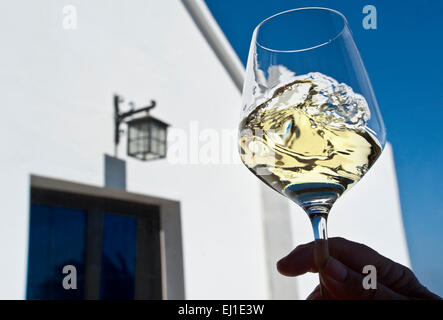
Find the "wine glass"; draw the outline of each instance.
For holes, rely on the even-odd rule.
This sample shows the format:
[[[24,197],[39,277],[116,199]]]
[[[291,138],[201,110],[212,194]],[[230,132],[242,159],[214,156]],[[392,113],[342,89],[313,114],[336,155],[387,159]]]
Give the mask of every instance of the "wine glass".
[[[372,87],[347,21],[343,14],[333,9],[310,7],[285,11],[272,16],[260,23],[254,30],[250,48],[243,90],[243,102],[239,132],[239,151],[243,163],[262,181],[303,208],[311,220],[315,241],[315,261],[318,268],[322,268],[328,258],[327,233],[327,218],[333,204],[345,192],[359,181],[378,158],[385,144],[386,134],[384,125]]]

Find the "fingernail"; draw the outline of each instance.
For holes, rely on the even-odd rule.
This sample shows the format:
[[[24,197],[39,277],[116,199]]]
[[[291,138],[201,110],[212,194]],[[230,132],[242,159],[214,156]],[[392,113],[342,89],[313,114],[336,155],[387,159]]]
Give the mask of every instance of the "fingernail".
[[[331,257],[329,257],[325,266],[322,271],[328,276],[329,276],[335,280],[341,282],[343,282],[346,278],[348,272],[346,268],[343,264]]]

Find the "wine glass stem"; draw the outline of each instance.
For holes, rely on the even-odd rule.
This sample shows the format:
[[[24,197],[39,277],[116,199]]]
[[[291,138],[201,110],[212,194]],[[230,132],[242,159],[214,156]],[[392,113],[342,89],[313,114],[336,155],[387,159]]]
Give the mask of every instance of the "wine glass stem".
[[[314,259],[316,267],[319,272],[320,288],[321,295],[324,296],[324,290],[320,273],[320,271],[324,266],[329,256],[328,244],[327,225],[327,216],[328,212],[324,212],[322,209],[322,212],[313,212],[315,210],[310,210],[311,212],[308,212],[311,222],[313,228],[315,241],[314,252]]]

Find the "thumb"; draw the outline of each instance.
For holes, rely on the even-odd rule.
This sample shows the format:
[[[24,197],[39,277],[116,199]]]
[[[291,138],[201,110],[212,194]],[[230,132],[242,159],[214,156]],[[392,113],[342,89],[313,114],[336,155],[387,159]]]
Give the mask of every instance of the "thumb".
[[[333,297],[337,299],[356,299],[379,300],[402,300],[407,298],[393,291],[377,281],[376,289],[365,289],[363,286],[363,275],[356,272],[332,257],[330,256],[320,272],[322,283]]]

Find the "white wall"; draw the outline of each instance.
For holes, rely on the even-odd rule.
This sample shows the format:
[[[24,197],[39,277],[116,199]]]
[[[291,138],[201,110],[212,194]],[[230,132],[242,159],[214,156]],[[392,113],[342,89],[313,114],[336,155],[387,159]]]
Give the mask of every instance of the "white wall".
[[[187,130],[190,122],[198,119],[200,128],[236,128],[240,105],[240,98],[237,90],[179,1],[134,0],[130,2],[105,0],[81,1],[4,1],[0,3],[0,37],[2,44],[0,55],[0,83],[2,90],[2,124],[0,128],[1,157],[0,164],[0,252],[2,259],[0,266],[0,298],[21,298],[25,297],[29,206],[29,174],[35,174],[102,186],[103,178],[103,153],[113,152],[112,94],[117,92],[141,104],[156,98],[158,105],[153,114],[179,128]],[[182,204],[186,298],[268,298],[259,200],[259,182],[240,165],[171,165],[166,161],[144,163],[128,159],[128,190],[180,200]],[[62,7],[68,4],[76,5],[79,24],[77,30],[63,30],[62,25]]]

